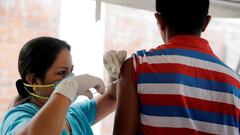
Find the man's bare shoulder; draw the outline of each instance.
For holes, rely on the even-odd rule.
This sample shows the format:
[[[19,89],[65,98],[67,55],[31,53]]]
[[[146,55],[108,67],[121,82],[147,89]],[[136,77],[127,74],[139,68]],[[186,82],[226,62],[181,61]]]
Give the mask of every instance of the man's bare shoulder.
[[[132,91],[136,91],[136,87],[134,73],[132,58],[128,58],[123,64],[121,69],[120,78],[120,84],[119,86],[122,91],[123,93],[123,91],[127,91],[128,94],[130,91],[134,92]]]
[[[131,56],[130,58],[126,59],[121,68],[120,78],[124,78],[129,79],[130,76],[131,78],[133,71],[133,64]]]

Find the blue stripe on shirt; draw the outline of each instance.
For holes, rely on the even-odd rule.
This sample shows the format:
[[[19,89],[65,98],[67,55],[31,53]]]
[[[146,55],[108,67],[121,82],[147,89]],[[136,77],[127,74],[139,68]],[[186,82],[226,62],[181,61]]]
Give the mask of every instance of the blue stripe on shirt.
[[[221,61],[215,57],[208,54],[192,50],[178,49],[163,49],[165,50],[160,50],[148,51],[144,50],[140,51],[137,52],[138,55],[143,57],[144,56],[151,56],[168,55],[176,55],[189,57],[194,58],[201,60],[202,60],[215,63],[223,66],[228,68],[232,70],[231,68],[230,68],[225,64]]]
[[[207,90],[220,92],[229,93],[234,95],[239,98],[240,98],[240,90],[234,86],[230,84],[226,83],[218,82],[210,80],[206,80],[198,78],[193,78],[195,77],[188,76],[181,74],[177,74],[151,73],[140,73],[140,78],[139,76],[138,84],[151,83],[167,83],[182,84],[188,86],[195,87]]]
[[[223,125],[227,125],[231,126],[238,127],[240,123],[239,122],[236,117],[230,115],[226,115],[218,113],[208,112],[195,109],[190,109],[182,107],[176,106],[156,106],[146,105],[142,105],[140,110],[142,114],[146,115],[157,116],[176,117],[179,117],[190,118],[194,120],[202,121],[206,122],[215,123]]]

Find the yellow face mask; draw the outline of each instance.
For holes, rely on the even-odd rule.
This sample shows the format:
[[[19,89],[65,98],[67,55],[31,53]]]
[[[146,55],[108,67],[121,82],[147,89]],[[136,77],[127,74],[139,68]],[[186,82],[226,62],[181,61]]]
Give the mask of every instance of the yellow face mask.
[[[70,73],[67,75],[61,80],[56,81],[55,83],[42,85],[34,85],[23,83],[26,91],[32,96],[38,98],[47,100],[50,98],[48,97],[38,95],[35,93],[29,91],[26,87],[32,87],[33,89],[38,88],[42,88],[53,87],[54,90],[55,88],[62,80],[70,77],[74,77],[75,75],[72,73]]]
[[[32,87],[34,89],[38,87],[39,88],[56,87],[55,86],[57,85],[55,83],[51,84],[41,85],[32,85],[24,83],[23,82],[26,91],[32,96],[38,98],[48,100],[49,98],[50,97],[41,96],[29,91],[26,87]]]

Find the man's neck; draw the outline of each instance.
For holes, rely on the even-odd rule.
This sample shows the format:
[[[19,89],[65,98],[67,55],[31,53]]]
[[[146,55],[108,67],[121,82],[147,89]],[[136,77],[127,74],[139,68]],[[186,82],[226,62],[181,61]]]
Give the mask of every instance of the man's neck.
[[[201,37],[201,32],[195,33],[177,33],[173,31],[168,30],[167,32],[166,30],[166,35],[165,39],[166,37],[165,41],[167,42],[171,39],[177,36],[184,35],[194,36]]]

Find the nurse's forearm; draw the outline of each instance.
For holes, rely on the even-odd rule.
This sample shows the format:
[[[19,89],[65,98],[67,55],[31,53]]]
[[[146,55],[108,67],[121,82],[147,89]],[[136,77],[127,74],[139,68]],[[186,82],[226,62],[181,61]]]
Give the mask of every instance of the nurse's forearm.
[[[114,111],[116,108],[116,98],[114,98],[111,94],[107,93],[106,94],[102,96],[98,96],[96,99],[96,117],[94,123],[94,124],[98,122]]]
[[[109,85],[105,88],[107,89],[106,92],[103,96],[98,96],[96,99],[96,117],[94,123],[94,124],[98,122],[114,111],[116,108],[116,102],[117,104],[116,97],[116,92],[117,82],[113,83],[116,79],[112,78],[109,78],[109,84],[112,84],[110,85]]]
[[[71,103],[69,99],[59,94],[54,94],[40,110],[33,118],[29,123],[22,128],[18,130],[17,129],[16,135],[57,135],[61,134],[61,133],[66,116],[69,106]]]

